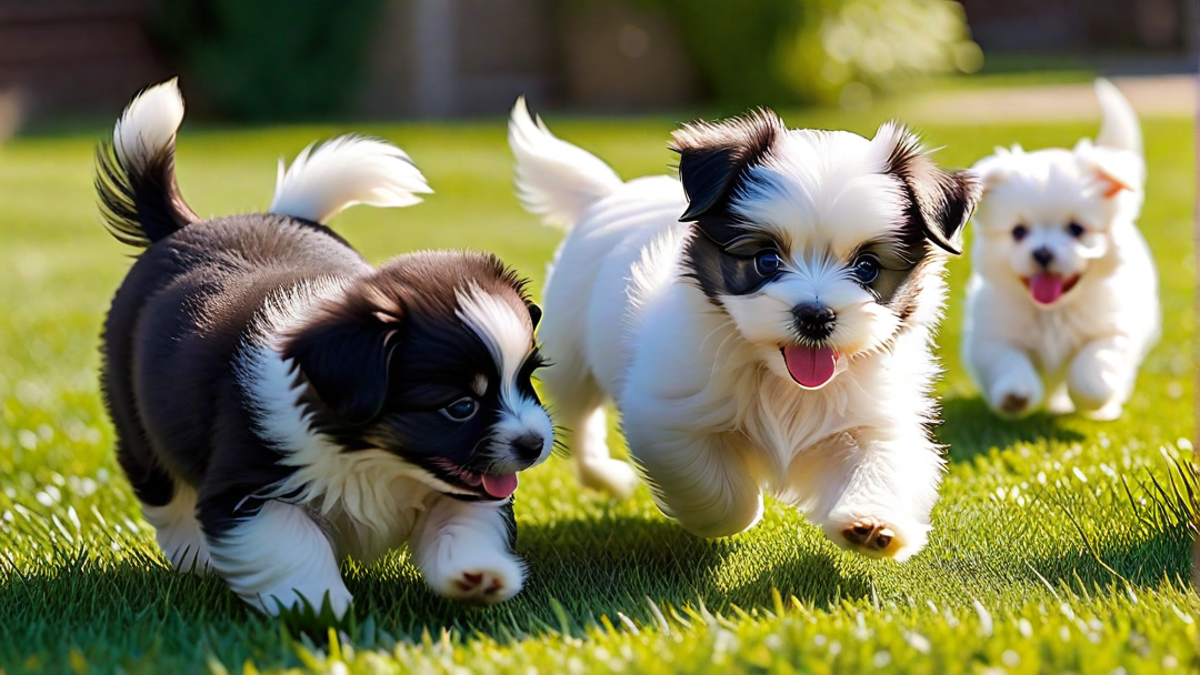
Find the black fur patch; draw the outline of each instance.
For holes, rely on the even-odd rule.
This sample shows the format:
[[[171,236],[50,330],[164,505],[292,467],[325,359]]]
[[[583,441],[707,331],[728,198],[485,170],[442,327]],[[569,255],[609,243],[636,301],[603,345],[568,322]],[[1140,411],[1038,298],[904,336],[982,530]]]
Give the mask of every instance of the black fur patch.
[[[684,250],[688,274],[714,304],[718,304],[717,296],[752,292],[768,280],[755,270],[752,246],[742,246],[744,255],[728,255],[724,249],[748,233],[728,210],[730,198],[744,179],[748,169],[762,162],[772,151],[779,139],[787,130],[782,120],[770,109],[761,109],[745,116],[716,123],[696,122],[674,132],[671,149],[680,155],[678,168],[682,184],[689,201],[689,207],[680,218],[680,222],[695,221],[698,236],[692,236]],[[768,238],[763,237],[762,247],[772,246]]]
[[[743,178],[746,170],[762,161],[771,151],[779,139],[787,130],[782,120],[773,112],[767,109],[761,109],[745,116],[716,123],[698,122],[690,124],[674,132],[671,149],[680,155],[678,168],[682,184],[689,201],[689,207],[680,218],[681,222],[692,221],[724,209],[733,190]],[[708,234],[720,242],[723,238],[715,232]]]
[[[910,221],[917,224],[934,245],[954,255],[961,255],[961,248],[955,242],[972,213],[981,195],[981,188],[974,175],[966,171],[948,173],[935,166],[922,147],[918,137],[901,127],[903,137],[892,150],[888,158],[886,172],[895,175],[904,186],[909,205],[906,215]]]

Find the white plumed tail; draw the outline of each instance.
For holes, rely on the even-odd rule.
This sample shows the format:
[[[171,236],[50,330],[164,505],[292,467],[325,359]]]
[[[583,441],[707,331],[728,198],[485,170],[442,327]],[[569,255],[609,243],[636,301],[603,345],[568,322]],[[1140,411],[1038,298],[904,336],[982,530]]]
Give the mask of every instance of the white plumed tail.
[[[280,160],[275,193],[269,210],[273,213],[324,223],[346,208],[358,204],[380,207],[405,207],[422,201],[418,195],[432,192],[423,176],[404,151],[385,141],[354,135],[344,135],[317,146],[311,145],[302,151],[285,171],[284,161]]]
[[[151,162],[164,153],[173,154],[176,136],[184,116],[184,105],[176,77],[146,89],[129,104],[115,126],[113,133],[113,148],[120,163],[127,171],[136,172],[144,170]]]
[[[525,101],[521,96],[514,105],[509,125],[509,145],[516,159],[515,178],[516,193],[523,207],[531,213],[542,216],[544,222],[569,230],[592,205],[610,194],[622,185],[623,181],[608,165],[593,155],[554,136],[539,118],[535,120],[528,111]]]
[[[1134,152],[1142,154],[1142,139],[1138,117],[1126,98],[1122,95],[1118,88],[1106,79],[1100,78],[1095,81],[1095,89],[1102,112],[1102,125],[1095,146]]]

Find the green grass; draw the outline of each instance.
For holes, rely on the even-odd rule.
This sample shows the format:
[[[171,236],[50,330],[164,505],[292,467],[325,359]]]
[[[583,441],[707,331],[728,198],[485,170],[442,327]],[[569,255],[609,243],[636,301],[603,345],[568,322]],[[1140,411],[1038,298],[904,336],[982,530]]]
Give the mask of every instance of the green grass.
[[[527,474],[518,493],[519,549],[531,564],[531,580],[518,598],[485,611],[460,607],[432,596],[402,553],[367,568],[348,562],[343,568],[357,600],[352,621],[333,637],[292,629],[252,613],[216,579],[175,574],[164,563],[111,454],[112,434],[97,392],[97,332],[109,298],[129,264],[128,253],[100,227],[91,189],[93,135],[49,135],[17,140],[0,153],[0,668],[4,672],[246,672],[306,669],[348,672],[511,673],[860,673],[1195,673],[1199,602],[1186,581],[1198,485],[1185,463],[1193,433],[1191,364],[1193,252],[1189,236],[1195,183],[1191,121],[1165,118],[1146,122],[1150,184],[1142,224],[1161,266],[1165,323],[1163,340],[1144,365],[1137,393],[1119,422],[1100,424],[1073,417],[1006,423],[989,416],[956,358],[966,261],[953,263],[951,308],[940,339],[945,363],[945,423],[937,433],[950,447],[950,464],[928,549],[906,564],[872,561],[840,551],[794,513],[772,503],[763,522],[746,534],[714,542],[694,539],[658,514],[644,489],[624,504],[580,492],[566,462],[557,457]],[[407,211],[351,210],[335,226],[374,260],[425,246],[493,249],[539,284],[558,236],[521,212],[510,193],[510,161],[500,120],[483,124],[367,127],[407,148],[439,193]],[[262,209],[269,200],[276,158],[341,129],[305,127],[217,131],[185,126],[178,157],[183,190],[201,215]],[[556,131],[605,157],[626,176],[663,171],[671,159],[663,142],[674,120],[555,120]],[[924,127],[943,164],[965,166],[998,144],[1064,145],[1094,131],[1091,125],[963,126]],[[885,116],[878,112],[854,117],[811,112],[786,115],[791,125],[838,125],[868,134]]]

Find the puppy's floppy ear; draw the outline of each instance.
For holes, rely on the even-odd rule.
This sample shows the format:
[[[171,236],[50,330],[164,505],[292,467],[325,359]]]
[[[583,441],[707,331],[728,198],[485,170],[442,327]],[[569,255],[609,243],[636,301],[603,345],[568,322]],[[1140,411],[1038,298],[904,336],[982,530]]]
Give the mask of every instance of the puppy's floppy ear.
[[[1106,198],[1111,198],[1123,191],[1138,191],[1144,182],[1144,162],[1140,156],[1134,152],[1093,145],[1089,139],[1081,139],[1072,150],[1080,162],[1094,171],[1101,184],[1101,194]]]
[[[767,109],[761,109],[745,116],[716,123],[700,122],[689,124],[674,132],[670,148],[680,155],[678,167],[681,181],[689,201],[689,207],[680,218],[680,222],[693,221],[725,204],[731,191],[749,167],[761,162],[787,130],[783,121],[773,112]]]
[[[969,171],[947,172],[940,169],[932,162],[917,136],[898,123],[889,123],[881,127],[872,142],[885,144],[889,147],[886,162],[886,173],[892,174],[903,183],[909,202],[908,217],[919,225],[933,244],[955,256],[962,253],[957,237],[970,217],[980,197],[981,188],[975,174]]]
[[[403,326],[402,314],[394,302],[381,306],[369,298],[360,296],[349,299],[344,305],[326,309],[323,316],[301,329],[286,343],[283,354],[296,363],[322,402],[348,423],[357,425],[367,423],[378,415],[385,402],[389,386],[389,364]]]

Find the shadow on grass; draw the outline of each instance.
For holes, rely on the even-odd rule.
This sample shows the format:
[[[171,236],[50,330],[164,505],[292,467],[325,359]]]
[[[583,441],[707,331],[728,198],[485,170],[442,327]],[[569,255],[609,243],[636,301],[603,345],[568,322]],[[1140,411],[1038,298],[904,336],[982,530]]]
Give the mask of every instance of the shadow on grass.
[[[1030,582],[1046,584],[1056,590],[1066,587],[1077,593],[1092,594],[1099,588],[1111,586],[1123,587],[1127,585],[1134,590],[1160,587],[1165,583],[1182,582],[1189,577],[1189,549],[1191,542],[1190,533],[1182,527],[1177,531],[1160,531],[1143,540],[1132,544],[1122,543],[1084,542],[1080,540],[1075,550],[1053,557],[1027,560],[1025,572]]]
[[[935,430],[939,441],[949,447],[948,455],[950,460],[956,462],[967,461],[996,447],[1005,448],[1017,443],[1030,443],[1043,440],[1048,441],[1074,442],[1083,440],[1084,436],[1076,431],[1059,426],[1056,418],[1041,411],[1021,420],[1005,420],[995,414],[981,397],[966,398],[947,398],[942,401],[942,413],[943,423]]]
[[[371,646],[383,630],[389,638],[420,641],[425,633],[437,638],[444,629],[458,630],[465,639],[486,636],[505,643],[532,633],[564,630],[579,635],[603,615],[619,625],[621,614],[642,625],[655,622],[657,612],[702,602],[710,611],[725,612],[734,604],[746,611],[773,608],[772,587],[818,608],[866,596],[869,584],[820,553],[764,551],[759,539],[740,537],[703,541],[662,518],[612,516],[593,520],[568,520],[523,526],[517,550],[531,564],[525,588],[516,598],[490,608],[474,608],[436,597],[402,554],[367,567],[352,562],[342,565],[347,584],[356,599],[351,618],[341,626],[357,645]],[[259,662],[276,659],[284,667],[296,658],[288,644],[297,631],[249,609],[218,577],[175,572],[156,559],[134,559],[116,563],[82,550],[65,563],[27,571],[0,570],[0,613],[10,621],[0,640],[0,660],[21,660],[34,654],[66,659],[71,647],[116,658],[133,653],[203,656],[214,652],[225,663],[240,663],[253,649]],[[769,555],[778,562],[737,578],[742,569],[730,559]],[[305,631],[319,645],[325,638],[325,630]],[[72,636],[70,646],[61,642],[64,635]]]
[[[662,518],[607,517],[596,520],[568,520],[522,526],[517,550],[531,564],[525,588],[516,598],[489,609],[472,608],[436,597],[420,582],[405,588],[390,585],[373,570],[351,581],[350,588],[356,595],[356,615],[373,616],[378,625],[395,627],[395,634],[418,638],[426,628],[434,635],[443,628],[455,628],[467,635],[482,634],[503,642],[539,629],[566,630],[577,634],[604,615],[617,624],[621,615],[643,624],[655,621],[655,608],[694,606],[701,601],[708,610],[722,612],[735,605],[745,610],[773,607],[772,587],[820,608],[866,596],[870,589],[864,580],[837,569],[829,557],[811,553],[764,570],[752,578],[729,581],[718,578],[729,559],[753,554],[753,543],[740,537],[717,540],[701,540]]]

